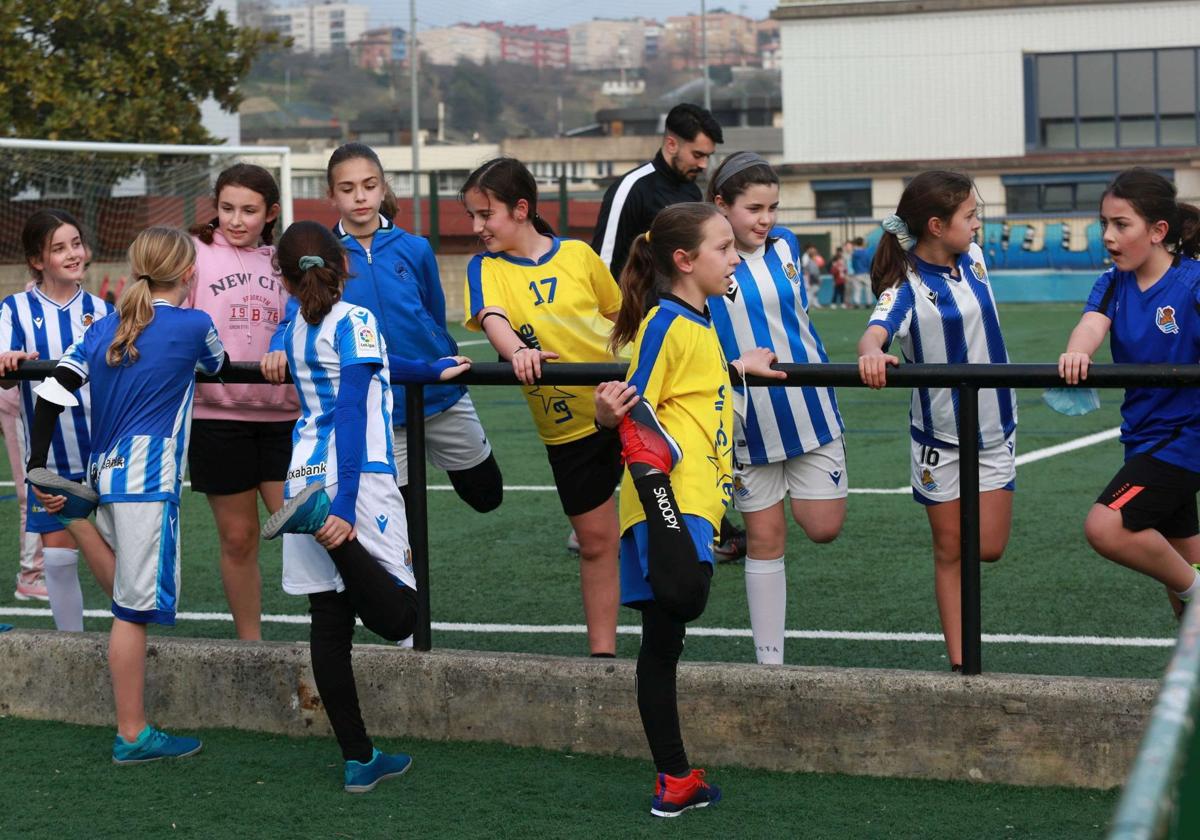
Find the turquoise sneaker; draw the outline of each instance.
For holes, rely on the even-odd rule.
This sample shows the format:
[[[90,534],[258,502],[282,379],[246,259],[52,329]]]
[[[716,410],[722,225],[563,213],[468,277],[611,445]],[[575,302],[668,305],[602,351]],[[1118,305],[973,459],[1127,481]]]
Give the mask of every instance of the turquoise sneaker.
[[[114,738],[112,757],[113,763],[119,765],[138,764],[165,758],[179,758],[191,756],[199,752],[202,747],[202,741],[189,737],[173,736],[147,725],[133,742],[128,742],[118,734]]]
[[[272,539],[284,533],[303,534],[313,534],[322,527],[329,514],[331,503],[322,483],[309,483],[301,492],[291,499],[287,500],[281,509],[271,516],[262,527],[261,536],[265,539]]]
[[[402,775],[408,771],[413,761],[410,755],[401,753],[393,754],[385,754],[375,747],[371,760],[366,763],[352,760],[345,762],[344,781],[344,790],[349,793],[365,793],[374,789],[379,782],[385,779]]]

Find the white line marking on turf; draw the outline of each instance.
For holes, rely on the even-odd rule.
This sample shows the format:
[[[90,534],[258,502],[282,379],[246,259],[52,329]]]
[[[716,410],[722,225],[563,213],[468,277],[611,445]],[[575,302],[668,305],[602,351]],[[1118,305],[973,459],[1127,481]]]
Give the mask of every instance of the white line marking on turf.
[[[1088,435],[1074,440],[1019,455],[1016,459],[1016,465],[1020,466],[1097,444],[1119,437],[1121,428],[1117,427]],[[851,487],[848,491],[852,494],[877,495],[903,495],[911,492],[910,486],[895,488],[863,488]],[[504,485],[503,490],[514,492],[553,492],[557,490],[554,485]],[[428,491],[453,491],[452,485],[428,485]],[[13,481],[0,481],[0,487],[14,487]],[[184,482],[184,487],[190,487],[190,482]]]
[[[457,341],[458,347],[469,346],[482,345],[491,343],[488,339],[478,339],[474,340]]]
[[[982,641],[994,643],[1114,647],[1173,647],[1177,641],[1171,638],[1080,636],[1014,634],[983,634]],[[792,639],[850,641],[908,642],[943,642],[941,633],[803,630],[788,630],[785,637]],[[530,634],[558,634],[581,635],[586,633],[586,626],[573,624],[545,625],[523,624],[434,622],[431,629],[444,632]],[[746,628],[688,627],[688,635],[721,638],[752,638],[751,630]],[[231,614],[212,612],[181,612],[176,615],[178,620],[232,622]],[[53,617],[49,608],[0,608],[0,616]],[[263,614],[263,623],[296,624],[309,624],[309,615]],[[617,633],[624,635],[641,635],[641,626],[618,626]],[[84,615],[89,618],[111,618],[109,610],[85,610]]]

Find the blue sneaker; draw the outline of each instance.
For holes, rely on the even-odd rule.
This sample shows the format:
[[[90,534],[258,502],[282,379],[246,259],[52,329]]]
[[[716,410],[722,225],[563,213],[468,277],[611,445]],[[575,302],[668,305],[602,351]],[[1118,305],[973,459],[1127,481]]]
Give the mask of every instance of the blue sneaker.
[[[65,496],[67,500],[64,508],[54,515],[62,522],[79,519],[85,519],[97,508],[100,496],[91,488],[78,482],[67,479],[45,468],[35,468],[28,473],[27,482],[45,493]]]
[[[15,626],[8,624],[0,624],[0,633],[7,632],[13,630]]]
[[[128,742],[118,734],[114,737],[112,756],[113,763],[119,765],[138,764],[165,758],[179,758],[191,756],[199,752],[202,747],[201,741],[194,738],[170,735],[147,725],[133,742]]]
[[[344,780],[344,791],[351,793],[365,793],[373,790],[380,781],[405,774],[412,765],[412,756],[403,753],[389,754],[381,752],[378,748],[374,748],[371,760],[366,763],[350,760],[345,763]]]
[[[286,501],[282,508],[270,517],[262,527],[261,536],[265,539],[273,539],[283,533],[304,534],[312,534],[317,532],[323,525],[329,514],[331,502],[321,482],[307,484],[302,491],[294,497]]]

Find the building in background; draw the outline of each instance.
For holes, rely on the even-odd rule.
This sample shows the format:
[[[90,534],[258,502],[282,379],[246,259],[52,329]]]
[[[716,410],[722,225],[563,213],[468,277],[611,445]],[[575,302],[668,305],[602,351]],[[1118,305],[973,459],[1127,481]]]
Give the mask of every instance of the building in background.
[[[707,41],[707,59],[709,67],[728,66],[761,66],[761,58],[755,21],[742,15],[721,11],[707,13],[704,19],[704,35]],[[669,60],[673,69],[698,69],[702,62],[702,17],[698,15],[667,17],[660,53]]]
[[[585,71],[641,68],[645,64],[646,26],[641,20],[617,20],[598,19],[568,26],[570,68]]]
[[[366,31],[361,38],[350,45],[357,65],[363,69],[380,72],[386,69],[389,65],[403,63],[407,56],[407,31],[398,27],[385,27]]]
[[[500,37],[500,61],[531,66],[541,69],[566,69],[569,65],[569,42],[567,29],[540,29],[535,26],[519,26],[496,22],[481,22],[477,27],[496,32]]]
[[[499,33],[486,28],[461,23],[452,26],[427,29],[418,31],[417,40],[422,60],[430,64],[453,66],[461,60],[465,60],[480,64],[499,61],[501,57],[501,37]]]
[[[292,49],[297,52],[305,52],[319,55],[346,49],[361,38],[368,28],[369,7],[365,5],[324,0],[310,0],[302,5],[276,7],[269,10],[259,10],[263,28],[274,31],[292,39]]]
[[[921,3],[842,2],[834,6],[815,0],[783,0],[773,15],[781,24],[785,181],[782,202],[794,218],[879,218],[894,210],[908,176],[936,166],[964,171],[974,177],[989,220],[983,233],[990,257],[1012,267],[1035,267],[1039,259],[1056,265],[1093,262],[1084,251],[1097,246],[1097,200],[1114,173],[1138,164],[1172,176],[1183,198],[1200,199],[1200,4],[1192,0],[1060,0],[1040,4],[1019,0],[925,0]]]

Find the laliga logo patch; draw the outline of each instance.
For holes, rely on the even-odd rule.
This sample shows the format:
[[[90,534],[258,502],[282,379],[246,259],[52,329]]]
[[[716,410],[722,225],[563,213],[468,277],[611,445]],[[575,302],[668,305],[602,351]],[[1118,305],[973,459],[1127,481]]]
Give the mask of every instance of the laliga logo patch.
[[[360,348],[373,350],[376,346],[376,339],[373,330],[366,326],[364,326],[358,329],[357,338],[357,342]]]
[[[1179,331],[1179,327],[1176,321],[1174,307],[1170,306],[1163,306],[1156,309],[1156,325],[1161,332],[1165,334],[1177,334]]]
[[[388,524],[389,518],[386,514],[379,514],[375,518],[381,533],[384,533]]]
[[[920,480],[921,486],[927,491],[932,492],[938,490],[938,484],[934,479],[930,471],[927,467],[922,469]]]
[[[879,295],[875,312],[879,314],[884,314],[889,313],[895,302],[896,293],[894,289],[886,289]]]
[[[793,262],[788,262],[784,267],[784,271],[785,275],[789,280],[796,281],[798,274],[798,272]]]
[[[972,262],[971,267],[972,272],[978,280],[985,282],[987,281],[987,274],[982,264],[978,262]]]

